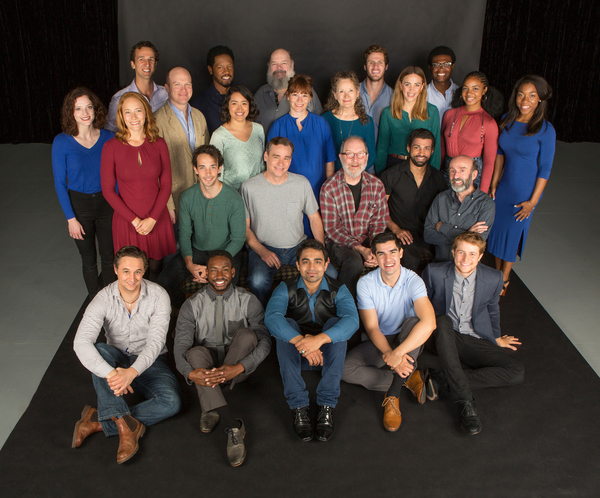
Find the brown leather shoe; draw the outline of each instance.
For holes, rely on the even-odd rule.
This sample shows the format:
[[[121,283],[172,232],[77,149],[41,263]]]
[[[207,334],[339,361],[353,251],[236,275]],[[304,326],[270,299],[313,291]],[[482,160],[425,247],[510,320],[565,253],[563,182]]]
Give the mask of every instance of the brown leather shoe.
[[[72,440],[72,448],[78,448],[88,436],[94,433],[102,431],[102,427],[100,421],[92,422],[91,419],[93,414],[97,413],[97,410],[89,405],[86,405],[83,410],[81,415],[81,419],[76,423]]]
[[[116,423],[119,434],[119,444],[117,456],[117,463],[120,464],[132,458],[137,452],[139,448],[138,440],[142,437],[145,431],[145,426],[136,419],[130,416],[131,419],[137,424],[135,430],[132,431],[129,427],[124,418],[119,418],[113,417],[112,420]]]
[[[396,432],[399,428],[401,424],[402,419],[401,414],[399,407],[399,399],[394,396],[386,396],[382,404],[384,408],[383,423],[385,429],[390,432]]]
[[[414,370],[413,372],[404,384],[411,392],[415,397],[419,404],[425,404],[427,397],[426,389],[419,370]]]

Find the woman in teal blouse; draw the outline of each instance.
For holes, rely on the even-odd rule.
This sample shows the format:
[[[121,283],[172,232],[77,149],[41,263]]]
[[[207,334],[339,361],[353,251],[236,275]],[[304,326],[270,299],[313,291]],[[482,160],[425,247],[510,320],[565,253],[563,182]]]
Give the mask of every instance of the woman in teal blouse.
[[[402,71],[395,85],[391,105],[383,110],[380,121],[375,168],[377,175],[389,167],[408,158],[407,141],[408,136],[413,130],[421,128],[426,129],[432,132],[436,140],[434,152],[429,163],[436,168],[440,169],[440,126],[439,113],[437,107],[427,102],[427,93],[425,76],[421,68],[414,66],[409,66]]]

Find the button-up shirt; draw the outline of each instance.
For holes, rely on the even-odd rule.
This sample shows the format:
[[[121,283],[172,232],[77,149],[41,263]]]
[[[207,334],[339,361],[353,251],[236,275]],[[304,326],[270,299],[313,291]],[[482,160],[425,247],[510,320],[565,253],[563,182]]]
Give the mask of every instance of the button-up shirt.
[[[389,217],[388,207],[385,196],[385,189],[381,180],[366,172],[361,173],[361,196],[359,208],[355,210],[354,198],[345,180],[344,171],[340,170],[327,180],[322,186],[320,195],[321,211],[326,238],[326,242],[331,241],[341,246],[352,248],[362,244],[367,239],[372,240],[373,237],[386,229]]]
[[[451,319],[455,330],[462,334],[469,335],[479,338],[481,337],[475,332],[472,323],[472,313],[474,300],[476,277],[476,269],[467,277],[463,277],[455,271],[452,300],[448,315]]]
[[[197,96],[191,103],[192,106],[202,112],[206,120],[208,130],[210,135],[220,126],[223,124],[220,115],[222,105],[225,95],[219,93],[219,92],[211,81],[211,85]]]
[[[74,342],[74,350],[83,365],[97,377],[106,377],[114,368],[105,361],[94,345],[102,328],[104,327],[107,343],[129,356],[138,356],[132,366],[140,375],[153,364],[159,354],[164,354],[168,350],[165,346],[171,311],[170,299],[166,291],[159,285],[142,279],[139,297],[130,315],[118,288],[118,282],[114,282],[101,290],[87,307],[76,334]]]
[[[193,347],[200,346],[215,348],[221,341],[215,337],[216,301],[218,295],[210,286],[206,285],[186,301],[181,308],[177,322],[174,346],[174,355],[177,369],[184,377],[189,385],[193,383],[187,378],[194,369],[186,359],[186,352]],[[223,342],[225,346],[229,346],[236,332],[242,328],[248,328],[254,332],[258,340],[257,345],[247,356],[240,361],[244,368],[246,374],[251,374],[270,352],[271,340],[264,322],[264,310],[258,299],[254,295],[242,288],[231,285],[223,294]]]
[[[105,128],[114,132],[118,131],[116,120],[118,105],[120,99],[125,93],[130,92],[141,93],[136,84],[134,78],[131,84],[114,94],[109,105],[108,114],[105,126]],[[153,92],[149,103],[153,113],[154,112],[165,104],[168,99],[168,94],[163,86],[158,85],[153,82]]]
[[[366,80],[360,83],[360,97],[367,113],[373,121],[375,129],[375,140],[377,141],[380,119],[383,109],[390,106],[393,94],[393,89],[384,82],[384,86],[377,97],[374,102],[372,100],[366,88]]]
[[[187,121],[184,113],[171,103],[169,99],[169,104],[178,120],[182,126],[184,131],[186,134],[189,145],[192,152],[196,149],[195,148],[196,139],[194,125],[192,120],[191,111],[191,106],[187,103]]]
[[[487,230],[479,235],[486,240],[494,222],[495,214],[495,203],[489,196],[478,189],[466,197],[461,203],[456,194],[451,188],[437,195],[433,202],[426,219],[424,229],[424,238],[426,242],[436,245],[436,261],[448,261],[452,259],[451,251],[453,242],[456,236],[468,230],[476,223],[482,221],[488,226]],[[441,227],[436,231],[436,224],[441,221]]]
[[[441,126],[444,114],[451,107],[451,103],[454,93],[459,86],[450,80],[450,86],[444,95],[435,88],[433,81],[430,82],[427,87],[427,102],[434,105],[438,108],[440,121],[440,126]]]

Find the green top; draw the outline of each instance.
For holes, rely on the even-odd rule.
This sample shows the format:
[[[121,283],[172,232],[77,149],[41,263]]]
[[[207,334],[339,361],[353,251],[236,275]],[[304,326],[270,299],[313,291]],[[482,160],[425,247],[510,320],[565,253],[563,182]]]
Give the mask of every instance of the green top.
[[[427,103],[427,113],[429,117],[427,120],[423,121],[417,119],[409,120],[409,116],[406,111],[402,110],[402,120],[398,119],[392,118],[390,107],[385,108],[381,115],[379,130],[375,168],[377,175],[385,169],[388,154],[408,155],[407,144],[408,137],[413,130],[421,128],[426,129],[432,132],[436,142],[434,151],[430,160],[430,164],[434,167],[439,170],[441,157],[440,148],[440,125],[439,112],[436,106]]]
[[[220,193],[212,199],[208,199],[204,196],[199,183],[189,188],[181,194],[179,208],[179,218],[178,222],[180,249],[183,257],[192,256],[192,247],[202,251],[209,251],[221,249],[228,251],[233,257],[240,251],[245,241],[246,225],[245,206],[243,200],[236,190],[226,185],[222,186]]]

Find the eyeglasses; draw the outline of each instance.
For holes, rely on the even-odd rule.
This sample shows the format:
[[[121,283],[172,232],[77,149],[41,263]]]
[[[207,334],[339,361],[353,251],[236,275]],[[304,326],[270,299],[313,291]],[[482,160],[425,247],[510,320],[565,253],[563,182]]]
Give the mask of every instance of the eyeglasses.
[[[431,65],[433,68],[438,69],[443,67],[444,68],[449,68],[454,64],[451,62],[432,62]]]
[[[358,153],[350,152],[342,152],[341,155],[344,155],[350,159],[354,159],[356,156],[358,159],[362,159],[364,158],[369,154],[366,152],[356,152]]]

